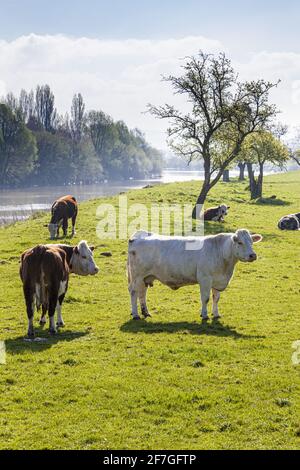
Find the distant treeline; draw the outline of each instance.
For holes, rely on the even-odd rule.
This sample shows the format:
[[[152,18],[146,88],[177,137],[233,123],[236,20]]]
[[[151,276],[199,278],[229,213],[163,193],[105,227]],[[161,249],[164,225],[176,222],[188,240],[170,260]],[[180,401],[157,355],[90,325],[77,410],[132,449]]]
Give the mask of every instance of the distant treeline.
[[[123,121],[114,122],[110,116],[99,110],[87,111],[81,93],[74,95],[70,112],[63,116],[59,114],[55,106],[55,97],[49,86],[44,84],[29,92],[22,90],[18,98],[11,93],[0,100],[0,187],[23,185],[40,185],[99,182],[105,179],[118,179],[141,178],[160,174],[163,160],[160,152],[148,144],[142,132],[138,129],[130,130]]]

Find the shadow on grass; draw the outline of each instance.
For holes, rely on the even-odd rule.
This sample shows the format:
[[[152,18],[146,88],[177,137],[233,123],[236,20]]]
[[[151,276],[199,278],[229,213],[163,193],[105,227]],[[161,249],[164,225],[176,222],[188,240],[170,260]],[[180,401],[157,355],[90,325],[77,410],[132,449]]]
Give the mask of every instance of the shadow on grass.
[[[210,323],[204,322],[200,323],[194,322],[159,322],[140,320],[141,321],[131,320],[121,326],[120,331],[127,333],[137,333],[142,332],[147,334],[166,333],[176,333],[185,331],[194,335],[203,335],[225,337],[231,337],[235,339],[264,338],[264,336],[250,335],[245,335],[236,331],[236,330],[227,325],[223,325],[219,320],[214,320]]]
[[[290,201],[287,201],[280,199],[269,197],[271,198],[260,198],[252,202],[252,204],[261,205],[284,206],[288,206],[292,204]]]
[[[54,244],[56,243],[58,244],[62,242],[62,241],[66,241],[68,240],[70,241],[74,239],[74,236],[71,234],[67,234],[66,236],[62,235],[59,236],[54,239],[48,238],[49,242],[47,243],[52,244],[50,243]]]
[[[43,351],[50,348],[56,344],[64,341],[69,342],[87,335],[90,332],[84,331],[79,332],[75,332],[68,330],[60,331],[54,336],[50,336],[49,332],[40,328],[35,328],[35,337],[40,339],[39,341],[27,340],[26,336],[21,336],[5,340],[6,351],[11,354],[21,354],[25,352],[31,351],[36,352]]]

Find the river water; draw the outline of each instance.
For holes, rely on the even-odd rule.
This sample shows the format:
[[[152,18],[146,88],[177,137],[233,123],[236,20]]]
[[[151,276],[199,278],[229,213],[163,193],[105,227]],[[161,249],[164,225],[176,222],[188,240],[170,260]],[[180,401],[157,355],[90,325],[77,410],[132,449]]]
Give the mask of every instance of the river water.
[[[190,171],[166,169],[162,173],[162,177],[158,179],[119,181],[109,182],[92,185],[78,185],[24,188],[20,189],[6,190],[0,190],[0,225],[3,225],[26,219],[35,212],[49,210],[53,202],[59,197],[67,194],[71,194],[75,196],[79,202],[100,197],[114,195],[132,189],[141,188],[149,184],[180,182],[194,180],[202,181],[203,177],[203,171]],[[233,170],[229,173],[233,177],[237,176],[237,171]]]
[[[27,218],[35,212],[49,210],[53,202],[59,197],[68,194],[74,195],[79,202],[104,196],[114,195],[128,190],[141,188],[149,184],[166,183],[179,181],[198,180],[203,179],[203,171],[198,171],[166,170],[162,172],[162,177],[158,179],[133,180],[108,182],[91,185],[76,185],[60,186],[36,187],[8,190],[0,190],[0,225],[8,224],[19,220],[23,220]]]

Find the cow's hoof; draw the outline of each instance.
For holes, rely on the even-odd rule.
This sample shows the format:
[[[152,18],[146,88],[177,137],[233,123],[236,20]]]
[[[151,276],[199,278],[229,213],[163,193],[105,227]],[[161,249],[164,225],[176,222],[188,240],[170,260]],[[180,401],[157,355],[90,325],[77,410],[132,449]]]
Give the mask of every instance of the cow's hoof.
[[[202,322],[206,323],[209,319],[208,315],[207,317],[202,317]]]
[[[219,316],[214,316],[213,319],[213,321],[219,321],[217,320],[221,319],[221,315],[217,315]]]
[[[57,334],[57,330],[53,328],[49,329],[49,332],[51,336],[55,336]]]
[[[133,320],[137,321],[140,320],[141,320],[140,316],[133,316]]]
[[[152,317],[150,313],[148,311],[147,313],[143,313],[143,316],[145,319],[149,317],[150,319]]]
[[[27,334],[27,338],[32,340],[32,338],[33,340],[35,336],[34,331],[28,331]]]
[[[58,328],[62,328],[66,326],[65,325],[64,322],[57,322],[56,325]]]
[[[40,326],[44,326],[46,323],[46,319],[42,319],[42,317],[39,322]]]

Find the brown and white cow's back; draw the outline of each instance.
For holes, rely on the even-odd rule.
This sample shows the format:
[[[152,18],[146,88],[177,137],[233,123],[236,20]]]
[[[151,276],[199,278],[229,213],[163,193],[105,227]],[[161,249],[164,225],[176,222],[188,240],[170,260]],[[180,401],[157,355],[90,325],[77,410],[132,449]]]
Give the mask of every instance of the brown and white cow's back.
[[[76,246],[72,246],[60,244],[40,245],[25,251],[21,257],[20,276],[23,283],[23,288],[26,305],[28,320],[28,334],[30,337],[34,336],[33,321],[35,306],[38,308],[42,307],[42,316],[39,323],[44,324],[46,321],[45,314],[49,311],[50,327],[50,333],[55,334],[56,330],[54,319],[55,310],[57,310],[57,326],[61,328],[64,324],[61,313],[61,308],[68,285],[69,274],[72,273],[82,276],[94,275],[98,273],[99,269],[95,263],[93,256],[94,247],[88,246],[87,241],[83,240]]]
[[[35,305],[39,311],[42,306],[42,316],[40,322],[42,324],[46,322],[45,316],[48,310],[50,325],[50,333],[55,335],[56,331],[54,320],[55,311],[57,308],[58,317],[57,326],[64,326],[61,314],[61,305],[68,287],[69,271],[66,254],[64,251],[56,247],[48,247],[40,245],[23,253],[21,257],[20,276],[23,283],[23,289],[26,305],[28,320],[28,337],[34,337],[33,320]]]

